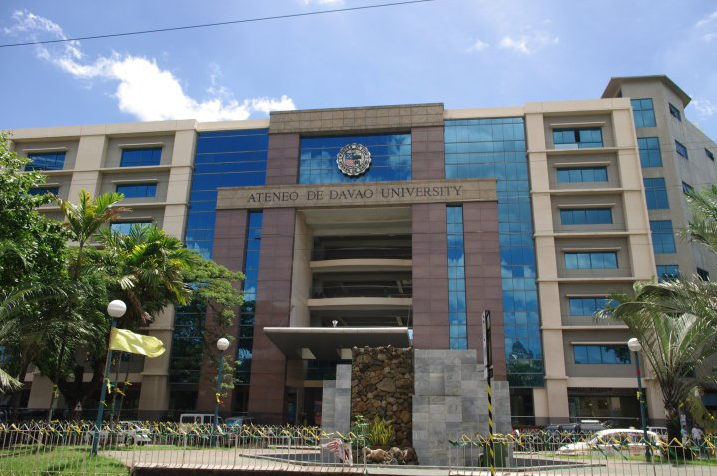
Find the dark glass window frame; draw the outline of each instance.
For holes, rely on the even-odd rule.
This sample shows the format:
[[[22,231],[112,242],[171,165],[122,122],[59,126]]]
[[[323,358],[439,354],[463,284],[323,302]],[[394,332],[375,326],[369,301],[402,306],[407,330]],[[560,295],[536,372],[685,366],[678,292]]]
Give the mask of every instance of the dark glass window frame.
[[[677,119],[677,120],[681,122],[682,120],[681,113],[679,109],[677,107],[670,103],[668,103],[668,106],[670,115]]]
[[[121,151],[120,167],[133,167],[156,166],[161,165],[161,162],[163,147],[159,146],[154,147],[130,147],[122,148]]]
[[[152,198],[156,197],[157,186],[157,182],[144,182],[142,183],[121,183],[117,184],[115,189],[117,193],[122,193],[125,198]]]
[[[681,143],[679,141],[675,140],[675,149],[678,155],[679,155],[686,159],[689,159],[689,156],[687,148]]]

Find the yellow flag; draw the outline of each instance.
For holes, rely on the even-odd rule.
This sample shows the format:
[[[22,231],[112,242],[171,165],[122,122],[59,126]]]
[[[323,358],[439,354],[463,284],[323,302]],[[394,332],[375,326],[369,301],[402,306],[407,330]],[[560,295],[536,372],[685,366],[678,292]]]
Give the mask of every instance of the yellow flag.
[[[164,353],[165,349],[162,341],[155,337],[151,336],[137,334],[125,329],[112,328],[110,340],[110,350],[121,351],[136,354],[144,355],[150,358],[158,357]]]

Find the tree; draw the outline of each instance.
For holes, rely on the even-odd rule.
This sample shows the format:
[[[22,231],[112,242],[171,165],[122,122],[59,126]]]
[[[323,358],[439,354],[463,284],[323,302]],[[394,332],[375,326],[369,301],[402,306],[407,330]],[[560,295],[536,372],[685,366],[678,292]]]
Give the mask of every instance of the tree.
[[[53,306],[49,299],[38,299],[37,292],[43,288],[43,283],[52,282],[62,278],[65,273],[65,256],[67,235],[59,222],[47,218],[36,209],[55,200],[51,194],[37,195],[31,194],[32,189],[43,184],[46,178],[43,174],[33,171],[23,172],[30,159],[20,157],[10,149],[9,137],[0,131],[0,297],[2,309],[0,316],[0,343],[5,349],[5,368],[16,381],[22,382],[30,364],[45,347],[38,342],[40,332],[47,335],[46,330],[40,328],[40,324],[49,314]],[[13,406],[18,407],[20,394],[16,392]],[[2,378],[4,384],[13,384],[12,380]],[[32,327],[36,332],[27,332]]]
[[[706,415],[705,409],[699,397],[703,387],[717,385],[717,380],[713,372],[705,368],[717,355],[717,284],[694,277],[683,276],[666,282],[635,283],[633,295],[613,294],[612,304],[597,313],[598,318],[620,319],[641,342],[644,356],[660,388],[667,419],[669,437],[679,439],[679,408],[686,407],[695,415]],[[681,235],[689,241],[703,246],[717,255],[717,186],[713,185],[700,192],[691,192],[687,197],[692,215]]]
[[[105,227],[99,234],[99,241],[105,250],[95,254],[95,258],[104,266],[112,269],[117,279],[119,297],[128,304],[128,310],[123,322],[132,327],[142,323],[146,324],[152,321],[154,316],[169,304],[184,305],[188,303],[193,289],[184,281],[184,273],[188,272],[198,261],[198,255],[185,248],[180,240],[167,234],[161,229],[153,225],[134,225],[127,234],[122,234]]]

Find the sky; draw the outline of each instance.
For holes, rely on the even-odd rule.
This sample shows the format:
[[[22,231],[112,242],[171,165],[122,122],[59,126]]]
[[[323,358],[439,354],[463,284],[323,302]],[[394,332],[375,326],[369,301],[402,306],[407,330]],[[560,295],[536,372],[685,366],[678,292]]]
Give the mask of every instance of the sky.
[[[717,1],[701,0],[438,0],[426,3],[162,33],[35,46],[0,48],[0,105],[0,129],[179,119],[207,121],[265,118],[271,110],[307,109],[375,105],[441,102],[448,108],[511,106],[537,101],[599,98],[611,76],[667,74],[693,98],[685,115],[712,138],[717,140]],[[326,10],[390,2],[395,0],[284,0],[244,1],[126,0],[118,2],[3,0],[0,4],[0,44],[57,39]]]

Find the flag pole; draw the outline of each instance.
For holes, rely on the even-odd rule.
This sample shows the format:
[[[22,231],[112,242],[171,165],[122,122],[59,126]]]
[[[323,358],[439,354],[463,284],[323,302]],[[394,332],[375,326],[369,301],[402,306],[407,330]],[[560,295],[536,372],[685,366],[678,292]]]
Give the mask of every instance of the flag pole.
[[[100,398],[98,405],[97,417],[95,423],[94,434],[91,454],[96,457],[98,448],[101,428],[104,410],[106,395],[106,390],[110,383],[109,378],[112,354],[111,341],[112,330],[116,327],[117,319],[125,314],[126,310],[126,304],[120,300],[115,300],[110,302],[107,308],[108,314],[113,318],[110,330],[110,337],[108,341],[108,349],[105,367],[101,389]]]

